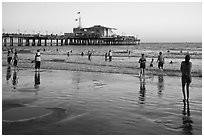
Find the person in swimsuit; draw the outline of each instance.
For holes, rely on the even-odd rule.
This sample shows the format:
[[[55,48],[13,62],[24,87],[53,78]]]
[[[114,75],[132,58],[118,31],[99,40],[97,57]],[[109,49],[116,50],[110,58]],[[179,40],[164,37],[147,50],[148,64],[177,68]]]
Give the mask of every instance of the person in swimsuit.
[[[190,55],[186,55],[185,57],[185,61],[182,61],[180,69],[182,73],[182,79],[181,77],[182,85],[182,90],[184,99],[182,100],[185,101],[186,99],[185,91],[185,87],[186,85],[187,100],[188,102],[189,96],[189,87],[192,80],[191,75],[192,63],[190,61]]]
[[[158,59],[157,60],[158,64],[158,68],[162,70],[163,70],[164,58],[161,51],[160,53],[159,51]]]
[[[145,58],[143,53],[140,59],[139,58],[140,68],[140,76],[143,75],[145,75],[145,70],[146,62],[146,58]]]
[[[35,56],[35,69],[39,71],[41,63],[40,50],[37,50],[37,52]]]

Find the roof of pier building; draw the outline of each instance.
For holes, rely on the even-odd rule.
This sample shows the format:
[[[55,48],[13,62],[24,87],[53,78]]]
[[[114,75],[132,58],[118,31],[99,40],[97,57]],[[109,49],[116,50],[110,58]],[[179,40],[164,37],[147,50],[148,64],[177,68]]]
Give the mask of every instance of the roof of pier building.
[[[117,30],[114,28],[106,27],[99,25],[94,25],[94,26],[86,28],[82,28],[78,27],[77,28],[73,28],[73,33],[79,35],[92,35],[92,36],[94,35],[98,37],[107,37],[111,34],[109,33],[113,31],[111,30]]]

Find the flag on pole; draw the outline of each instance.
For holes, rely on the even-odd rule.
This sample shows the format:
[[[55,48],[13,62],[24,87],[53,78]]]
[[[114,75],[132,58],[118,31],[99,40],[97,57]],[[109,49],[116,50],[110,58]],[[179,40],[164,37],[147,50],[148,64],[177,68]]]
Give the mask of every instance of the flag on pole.
[[[80,12],[77,12],[77,14],[80,14]]]

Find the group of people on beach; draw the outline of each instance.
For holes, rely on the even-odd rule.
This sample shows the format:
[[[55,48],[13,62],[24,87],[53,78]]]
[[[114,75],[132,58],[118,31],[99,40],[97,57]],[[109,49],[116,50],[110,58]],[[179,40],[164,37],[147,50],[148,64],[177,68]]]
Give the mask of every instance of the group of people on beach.
[[[192,64],[190,61],[190,56],[188,53],[185,57],[185,61],[182,61],[180,68],[182,75],[182,80],[181,78],[182,84],[182,90],[184,98],[183,100],[185,101],[186,100],[186,96],[187,93],[187,101],[189,98],[189,87],[192,80],[191,76],[191,72]],[[16,49],[13,53],[13,49],[9,49],[7,53],[7,62],[10,67],[12,60],[13,62],[13,66],[16,67],[17,67],[18,62],[19,58],[18,57]],[[145,74],[146,63],[146,59],[144,54],[142,54],[140,60],[139,58],[140,68],[140,77],[144,76]],[[36,55],[35,53],[34,61],[33,59],[32,63],[35,62],[35,67],[36,71],[38,71],[40,70],[41,60],[40,50],[38,48]],[[163,71],[164,60],[164,56],[163,55],[160,51],[157,60],[158,64],[158,68]],[[106,53],[105,54],[105,61],[107,61],[109,56],[109,61],[112,61],[112,51],[110,50]],[[87,54],[88,56],[88,60],[91,60],[92,52],[89,50]],[[153,62],[154,60],[153,57],[150,63],[150,67],[152,68],[153,66]],[[186,94],[185,95],[185,87],[187,92]],[[81,53],[82,57],[84,54],[85,53]],[[13,54],[14,52],[14,56]]]
[[[105,53],[105,61],[107,61],[109,57],[109,62],[110,61],[112,61],[112,51],[110,49],[109,51]]]
[[[146,59],[144,54],[141,54],[141,57],[138,62],[140,63],[140,76],[144,76],[145,74],[146,63]],[[163,57],[162,52],[159,52],[159,54],[157,60],[158,64],[158,68],[161,70],[163,70],[164,60],[164,55]],[[150,67],[152,68],[153,66],[153,62],[154,60],[153,57],[150,63]]]
[[[191,74],[192,64],[190,61],[190,56],[188,53],[185,57],[185,61],[182,61],[181,63],[180,70],[182,74],[182,78],[181,79],[182,83],[182,87],[183,97],[184,97],[183,101],[189,100],[189,87],[192,80]],[[140,77],[144,76],[145,75],[146,59],[144,55],[145,54],[142,54],[140,60],[139,58],[140,68]],[[162,56],[162,52],[159,52],[159,54],[157,60],[158,64],[158,68],[163,71],[164,59],[163,54]],[[150,67],[153,67],[153,63],[154,59],[153,58],[150,64]],[[185,87],[186,89],[186,94],[185,91]]]

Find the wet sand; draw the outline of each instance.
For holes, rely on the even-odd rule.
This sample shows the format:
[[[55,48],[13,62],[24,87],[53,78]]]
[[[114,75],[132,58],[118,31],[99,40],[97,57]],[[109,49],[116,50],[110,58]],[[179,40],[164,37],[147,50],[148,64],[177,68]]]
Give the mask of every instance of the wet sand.
[[[187,134],[202,135],[202,78],[198,77],[193,77],[193,81],[190,88],[190,99],[189,103],[183,103],[182,99],[181,84],[180,77],[166,75],[162,73],[155,75],[147,74],[151,77],[143,80],[135,76],[135,73],[125,74],[117,74],[93,72],[73,71],[65,70],[43,69],[38,73],[32,69],[23,67],[18,71],[10,70],[6,67],[2,67],[2,96],[3,112],[13,108],[30,107],[37,107],[52,110],[52,114],[44,117],[21,122],[3,122],[2,134],[19,135],[23,134],[32,135],[53,135],[58,134],[67,135],[71,134],[78,135],[86,135],[90,134],[99,135],[159,135],[180,135]],[[57,64],[56,62],[53,66]]]

